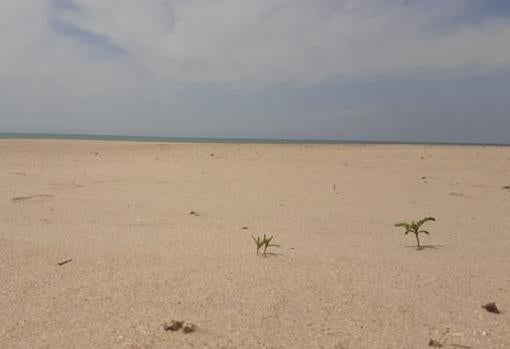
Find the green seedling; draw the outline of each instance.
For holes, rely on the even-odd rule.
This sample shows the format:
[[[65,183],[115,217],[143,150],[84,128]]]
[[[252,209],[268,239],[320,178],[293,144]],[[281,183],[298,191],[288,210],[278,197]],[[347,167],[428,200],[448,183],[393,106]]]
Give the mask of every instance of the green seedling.
[[[271,242],[273,238],[273,236],[267,237],[264,233],[263,237],[251,235],[253,239],[256,244],[257,251],[257,255],[258,255],[261,248],[263,248],[263,253],[264,257],[266,255],[266,251],[268,247],[280,247],[279,245],[275,244],[271,244]]]
[[[423,233],[429,235],[430,235],[428,231],[424,230],[420,230],[422,225],[428,221],[435,221],[435,217],[426,217],[422,219],[417,221],[405,222],[395,224],[395,227],[401,227],[405,228],[405,232],[404,234],[406,235],[411,232],[415,234],[417,242],[417,247],[420,248],[419,234]]]

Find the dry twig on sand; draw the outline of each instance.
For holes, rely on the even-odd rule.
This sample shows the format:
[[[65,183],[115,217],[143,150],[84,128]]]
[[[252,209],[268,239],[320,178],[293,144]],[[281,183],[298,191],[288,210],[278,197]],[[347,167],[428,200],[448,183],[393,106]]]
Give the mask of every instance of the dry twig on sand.
[[[56,263],[60,266],[62,266],[72,261],[74,259],[67,259],[69,260],[65,260],[61,262]]]

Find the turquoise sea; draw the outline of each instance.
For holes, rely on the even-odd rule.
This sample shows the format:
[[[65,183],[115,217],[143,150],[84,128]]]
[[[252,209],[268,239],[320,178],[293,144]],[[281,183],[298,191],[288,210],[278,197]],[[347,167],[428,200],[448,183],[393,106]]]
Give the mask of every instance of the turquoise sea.
[[[428,145],[465,145],[488,146],[510,146],[510,144],[482,143],[435,142],[407,141],[363,140],[328,140],[306,139],[274,139],[244,138],[208,138],[186,137],[170,137],[148,136],[105,135],[77,134],[28,133],[4,133],[0,132],[0,139],[52,139],[75,140],[92,140],[115,141],[155,142],[182,143],[231,143],[240,144],[238,143],[255,144],[405,144]]]

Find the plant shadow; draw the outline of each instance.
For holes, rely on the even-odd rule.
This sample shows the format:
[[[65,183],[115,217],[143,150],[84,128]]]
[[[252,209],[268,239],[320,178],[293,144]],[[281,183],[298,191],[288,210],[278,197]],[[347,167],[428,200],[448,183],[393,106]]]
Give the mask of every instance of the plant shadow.
[[[264,258],[274,258],[283,255],[283,253],[269,252],[264,253],[266,254],[260,252],[259,257]]]
[[[415,246],[417,245],[411,246],[404,246],[407,248],[413,248],[417,250],[417,251],[421,251],[427,249],[431,249],[435,250],[440,248],[444,246],[445,245],[435,244],[428,244],[426,245],[422,245],[419,247]]]

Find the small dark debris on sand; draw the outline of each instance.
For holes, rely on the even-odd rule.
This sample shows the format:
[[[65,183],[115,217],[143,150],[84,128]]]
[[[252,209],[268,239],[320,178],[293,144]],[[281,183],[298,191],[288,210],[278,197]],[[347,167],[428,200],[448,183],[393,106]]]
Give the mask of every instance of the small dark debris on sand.
[[[503,185],[502,189],[509,190],[510,190],[510,186],[508,185],[504,186]]]
[[[187,333],[191,333],[195,331],[196,330],[196,326],[192,323],[188,322],[186,322],[183,327],[183,332],[187,334]]]
[[[193,211],[193,210],[189,212],[190,215],[199,216],[199,213],[195,211]]]
[[[433,347],[439,348],[443,347],[443,343],[442,345],[439,341],[432,339],[430,339],[428,345],[428,346]]]
[[[489,312],[493,313],[500,314],[500,312],[495,303],[494,302],[490,302],[492,303],[489,303],[482,305],[482,308],[486,309]]]
[[[10,171],[9,174],[22,176],[26,176],[26,173],[18,171]]]
[[[243,226],[242,228],[243,230],[247,230],[249,228],[247,226]]]
[[[187,334],[190,333],[194,332],[196,329],[196,325],[190,322],[188,322],[172,320],[170,323],[164,323],[163,327],[165,331],[177,331],[182,329],[183,333]]]
[[[61,262],[56,263],[60,266],[62,266],[74,260],[72,259],[67,259],[69,260],[65,260]]]
[[[213,153],[210,154],[211,158],[212,157],[216,155]]]
[[[165,331],[176,331],[182,328],[184,323],[183,321],[179,321],[173,320],[169,323],[165,323],[164,326],[163,325]]]
[[[449,195],[459,197],[464,197],[465,195],[463,193],[457,192],[450,192]]]

